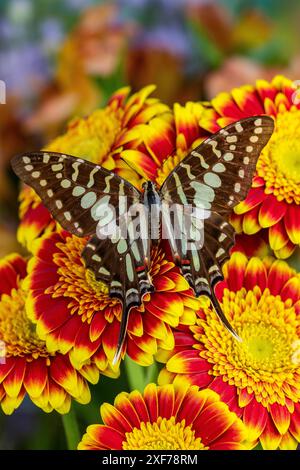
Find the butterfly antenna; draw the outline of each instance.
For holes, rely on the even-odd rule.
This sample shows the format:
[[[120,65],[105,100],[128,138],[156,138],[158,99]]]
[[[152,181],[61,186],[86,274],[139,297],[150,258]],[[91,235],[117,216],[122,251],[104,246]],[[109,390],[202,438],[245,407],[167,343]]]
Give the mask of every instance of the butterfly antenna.
[[[214,292],[214,291],[213,287],[211,290],[210,299],[213,306],[217,315],[221,321],[228,331],[232,334],[234,338],[240,342],[242,342],[242,338],[238,335],[227,319],[224,313],[221,308],[219,303]]]
[[[120,360],[121,355],[126,335],[126,332],[127,328],[130,309],[127,308],[129,307],[123,306],[123,310],[120,327],[118,341],[116,350],[115,355],[112,362],[113,365],[116,365]]]

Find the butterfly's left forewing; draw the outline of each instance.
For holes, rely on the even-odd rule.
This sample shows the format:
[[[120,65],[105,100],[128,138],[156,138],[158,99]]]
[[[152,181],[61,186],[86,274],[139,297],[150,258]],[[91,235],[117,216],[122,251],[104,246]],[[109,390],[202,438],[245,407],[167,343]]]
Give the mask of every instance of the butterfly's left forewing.
[[[88,236],[95,234],[97,225],[106,207],[117,208],[120,196],[125,195],[130,205],[139,201],[140,193],[130,184],[122,179],[117,175],[100,166],[79,158],[59,153],[44,151],[46,152],[36,152],[15,156],[11,163],[14,171],[22,181],[32,187],[41,198],[43,203],[63,228],[79,237]]]

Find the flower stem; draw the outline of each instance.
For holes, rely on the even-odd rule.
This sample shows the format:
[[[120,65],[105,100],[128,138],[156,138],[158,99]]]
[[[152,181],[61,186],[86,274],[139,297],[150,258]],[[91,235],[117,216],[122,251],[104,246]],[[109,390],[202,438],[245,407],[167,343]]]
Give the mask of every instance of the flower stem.
[[[77,421],[73,406],[69,412],[69,413],[62,415],[62,420],[65,432],[68,450],[76,450],[78,444],[80,440],[80,434]]]
[[[124,360],[128,383],[131,390],[136,390],[143,391],[145,384],[145,379],[144,368],[133,361],[127,356],[126,355],[125,362]]]
[[[155,362],[147,368],[146,373],[146,378],[145,380],[146,384],[152,383],[157,381],[158,371],[157,363]]]

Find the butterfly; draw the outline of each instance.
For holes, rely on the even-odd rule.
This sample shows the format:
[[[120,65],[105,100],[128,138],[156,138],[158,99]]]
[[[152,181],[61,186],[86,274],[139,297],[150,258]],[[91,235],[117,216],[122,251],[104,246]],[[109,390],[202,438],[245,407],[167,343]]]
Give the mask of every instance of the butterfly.
[[[67,231],[79,237],[89,237],[82,254],[86,268],[93,272],[95,279],[108,285],[110,296],[121,300],[123,307],[118,343],[113,363],[117,363],[122,354],[130,310],[141,305],[144,295],[154,290],[149,273],[151,247],[159,244],[162,237],[162,227],[169,244],[173,259],[192,288],[196,296],[205,295],[209,297],[218,316],[225,326],[235,337],[239,338],[222,311],[214,291],[215,285],[223,279],[222,266],[229,257],[229,252],[234,243],[234,230],[229,221],[229,216],[233,208],[247,196],[259,155],[271,137],[274,127],[272,118],[265,116],[255,116],[232,123],[207,139],[189,153],[171,172],[159,189],[152,181],[144,182],[142,192],[116,174],[100,166],[70,155],[44,151],[15,156],[12,160],[12,168],[22,181],[34,189],[57,222]],[[133,208],[141,210],[138,222],[128,215]],[[182,219],[178,214],[188,215],[189,229],[182,228]],[[137,236],[138,226],[144,230],[144,235]],[[179,235],[174,236],[174,230],[180,226]],[[170,214],[174,207],[173,215],[173,220]]]

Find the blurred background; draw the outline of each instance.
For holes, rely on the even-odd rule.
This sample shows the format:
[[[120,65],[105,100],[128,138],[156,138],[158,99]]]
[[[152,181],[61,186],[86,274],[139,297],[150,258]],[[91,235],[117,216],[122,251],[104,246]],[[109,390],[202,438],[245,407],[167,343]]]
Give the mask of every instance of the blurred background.
[[[16,153],[38,149],[62,131],[67,121],[74,116],[83,115],[104,104],[111,93],[118,87],[129,84],[134,91],[151,82],[157,85],[156,96],[171,105],[175,102],[209,99],[220,91],[228,91],[234,87],[253,82],[258,78],[270,79],[276,73],[283,73],[293,80],[300,79],[300,5],[298,0],[178,0],[121,0],[115,1],[81,0],[0,0],[0,78],[6,85],[6,97],[0,96],[0,257],[18,248],[15,236],[17,224],[17,198],[18,182],[10,170],[9,161]],[[0,415],[0,449],[41,448],[65,448],[64,436],[60,418],[53,412],[49,417],[26,401],[12,417],[6,418]],[[93,390],[94,403],[84,408],[77,406],[83,430],[88,423],[96,422],[98,417],[98,404],[104,400],[110,401],[117,392],[128,387],[124,379],[116,383],[104,378]]]

